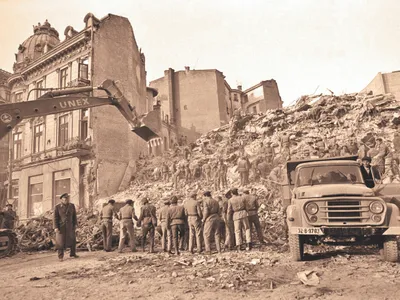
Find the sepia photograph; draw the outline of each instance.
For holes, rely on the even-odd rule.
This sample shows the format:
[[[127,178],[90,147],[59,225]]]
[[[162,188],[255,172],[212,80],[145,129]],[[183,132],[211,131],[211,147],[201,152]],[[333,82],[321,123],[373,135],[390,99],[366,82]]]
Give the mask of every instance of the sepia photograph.
[[[169,300],[366,300],[400,300],[399,236],[400,229],[400,2],[395,0],[98,0],[0,0],[0,235],[0,300],[123,300],[128,299]]]

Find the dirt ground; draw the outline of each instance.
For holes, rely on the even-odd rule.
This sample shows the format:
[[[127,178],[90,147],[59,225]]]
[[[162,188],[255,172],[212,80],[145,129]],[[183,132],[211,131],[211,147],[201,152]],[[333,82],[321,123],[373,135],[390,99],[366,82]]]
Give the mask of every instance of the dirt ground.
[[[229,252],[207,256],[184,253],[178,257],[163,253],[149,254],[140,252],[132,253],[79,252],[80,257],[76,260],[68,257],[62,262],[58,261],[56,253],[52,251],[32,254],[20,253],[12,257],[0,260],[0,273],[1,299],[13,300],[28,299],[167,299],[175,300],[184,299],[293,299],[380,299],[400,299],[400,269],[398,264],[382,262],[377,251],[369,248],[353,248],[337,247],[322,253],[317,253],[312,249],[305,262],[291,262],[288,252],[280,252],[271,246],[260,249],[255,249],[250,252]],[[297,272],[314,271],[315,286],[307,286],[298,279]]]

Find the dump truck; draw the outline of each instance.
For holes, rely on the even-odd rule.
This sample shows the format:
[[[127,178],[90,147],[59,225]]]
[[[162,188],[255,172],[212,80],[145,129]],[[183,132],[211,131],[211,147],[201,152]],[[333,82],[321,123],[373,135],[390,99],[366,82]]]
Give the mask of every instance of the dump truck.
[[[373,189],[366,187],[360,168],[357,156],[341,157],[294,161],[288,161],[286,165],[287,171],[287,182],[282,185],[283,201],[286,208],[286,220],[288,229],[289,245],[292,260],[299,261],[304,260],[304,244],[317,245],[322,243],[337,245],[378,245],[383,260],[394,262],[398,260],[398,248],[397,237],[400,233],[400,184],[395,183],[387,184],[377,183]]]
[[[39,88],[31,90],[44,90],[45,92],[42,96],[33,101],[27,101],[5,104],[0,104],[0,139],[4,137],[17,125],[24,119],[31,118],[82,109],[96,107],[106,105],[111,105],[117,108],[122,115],[127,121],[130,126],[132,131],[147,142],[158,139],[161,143],[160,133],[160,129],[157,124],[157,111],[151,111],[144,115],[140,116],[137,113],[135,107],[132,107],[117,86],[113,80],[107,79],[98,87],[89,86],[68,88],[59,90],[57,89],[41,89]],[[0,229],[0,258],[14,254],[17,247],[17,238],[14,232],[8,229]],[[93,97],[87,95],[96,90],[103,91],[107,97]]]

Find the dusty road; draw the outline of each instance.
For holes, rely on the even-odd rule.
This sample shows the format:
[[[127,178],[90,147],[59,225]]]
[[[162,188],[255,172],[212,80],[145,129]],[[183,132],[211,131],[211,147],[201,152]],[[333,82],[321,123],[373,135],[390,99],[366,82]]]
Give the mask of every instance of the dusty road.
[[[308,261],[295,263],[290,261],[288,252],[278,253],[273,247],[265,247],[262,251],[254,250],[248,253],[240,253],[232,252],[209,256],[183,254],[177,257],[162,253],[154,254],[140,253],[131,253],[79,252],[80,258],[76,259],[65,258],[64,262],[59,262],[55,252],[28,254],[21,253],[13,257],[0,260],[0,273],[1,299],[13,300],[28,299],[146,299],[225,299],[364,299],[373,300],[400,299],[400,269],[398,264],[382,262],[376,250],[344,249],[336,248],[332,251],[322,254],[314,253],[307,256]],[[320,280],[314,286],[307,286],[298,279],[297,272],[314,271],[314,279]]]

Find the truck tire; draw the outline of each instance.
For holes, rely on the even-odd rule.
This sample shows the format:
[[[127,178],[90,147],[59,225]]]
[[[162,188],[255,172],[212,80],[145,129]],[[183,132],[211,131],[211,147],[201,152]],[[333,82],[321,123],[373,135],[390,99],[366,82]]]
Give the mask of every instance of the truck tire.
[[[385,237],[383,243],[383,248],[381,252],[383,260],[390,262],[397,262],[398,260],[398,243],[396,237],[392,236],[388,236],[390,237]]]
[[[302,236],[293,234],[289,234],[289,245],[290,249],[291,257],[293,261],[302,261],[304,258],[304,242]]]

